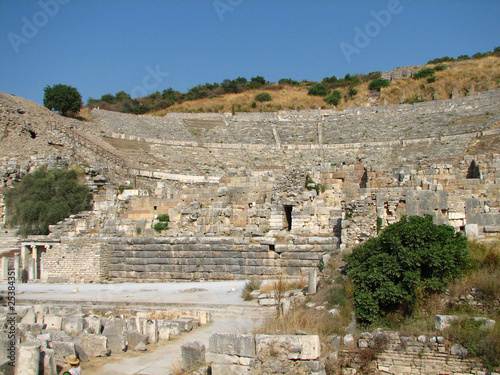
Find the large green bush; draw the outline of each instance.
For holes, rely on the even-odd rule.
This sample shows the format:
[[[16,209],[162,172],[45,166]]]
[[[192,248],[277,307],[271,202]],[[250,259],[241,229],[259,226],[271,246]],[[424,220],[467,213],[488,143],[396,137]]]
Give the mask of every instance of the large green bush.
[[[381,91],[382,86],[383,87],[387,87],[390,85],[390,81],[385,79],[379,78],[374,80],[369,84],[369,89],[373,91]]]
[[[338,90],[334,90],[331,94],[324,99],[325,102],[329,104],[332,104],[336,106],[339,104],[342,98],[342,95],[340,91]]]
[[[56,223],[74,214],[91,208],[91,194],[86,186],[79,183],[75,170],[65,169],[48,170],[42,167],[24,177],[10,189],[5,194],[8,219],[8,223],[13,226],[19,225],[21,235],[25,236],[30,234],[35,235],[41,234],[45,235],[49,233],[48,226]]]
[[[460,233],[456,233],[452,226],[433,224],[431,216],[421,217],[413,216],[408,218],[404,217],[398,222],[385,228],[378,237],[372,238],[345,257],[347,274],[356,287],[353,296],[354,305],[358,320],[362,323],[371,323],[391,312],[401,311],[412,313],[429,294],[445,290],[448,283],[463,274],[469,263],[468,244],[466,238]]]
[[[308,90],[308,95],[323,96],[329,95],[328,94],[329,91],[324,85],[320,84],[316,84]]]
[[[272,99],[271,95],[270,94],[266,92],[261,92],[263,93],[260,93],[255,96],[255,100],[260,102],[271,101]]]

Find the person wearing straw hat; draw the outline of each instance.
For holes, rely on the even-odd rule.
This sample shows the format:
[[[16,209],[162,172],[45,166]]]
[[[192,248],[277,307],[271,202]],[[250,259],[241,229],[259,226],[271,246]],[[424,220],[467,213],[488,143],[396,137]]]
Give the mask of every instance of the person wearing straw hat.
[[[65,375],[81,375],[81,373],[80,360],[75,356],[77,355],[71,355],[67,360],[66,362],[71,365],[71,368],[62,374]]]

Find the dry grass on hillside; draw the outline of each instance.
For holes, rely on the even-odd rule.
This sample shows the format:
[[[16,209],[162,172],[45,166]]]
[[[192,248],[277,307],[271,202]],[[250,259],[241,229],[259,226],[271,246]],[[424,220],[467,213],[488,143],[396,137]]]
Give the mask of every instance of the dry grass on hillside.
[[[473,85],[476,92],[490,90],[499,88],[500,76],[500,58],[496,57],[488,57],[477,60],[468,60],[459,62],[443,64],[449,66],[449,68],[435,73],[436,81],[432,83],[428,83],[426,79],[407,79],[394,82],[388,87],[382,90],[381,101],[385,96],[389,104],[399,104],[402,93],[405,100],[410,100],[416,98],[420,95],[423,100],[432,100],[435,91],[438,100],[449,99],[454,89],[458,90],[458,97],[466,96]],[[419,69],[428,67],[434,69],[436,65],[431,65],[420,66]]]
[[[438,99],[449,99],[452,92],[457,89],[459,97],[466,96],[473,85],[476,92],[500,88],[500,57],[491,56],[486,58],[447,63],[448,69],[435,72],[436,82],[428,83],[426,79],[405,79],[394,82],[388,87],[382,89],[380,103],[399,104],[402,96],[405,100],[411,100],[419,98],[423,100],[432,100],[435,91]],[[308,95],[309,86],[270,85],[261,89],[251,90],[236,94],[228,94],[218,97],[187,101],[156,112],[150,113],[151,115],[162,116],[169,112],[264,112],[282,110],[314,109],[332,109],[334,105],[328,105],[321,97]],[[338,89],[344,98],[336,108],[341,111],[347,107],[365,106],[368,92],[368,82],[356,86],[358,93],[353,99],[347,99],[347,87]],[[255,109],[251,106],[255,99],[255,95],[262,92],[268,92],[272,97],[272,102],[257,102]],[[427,67],[435,68],[437,66],[432,64],[413,68],[417,70]]]

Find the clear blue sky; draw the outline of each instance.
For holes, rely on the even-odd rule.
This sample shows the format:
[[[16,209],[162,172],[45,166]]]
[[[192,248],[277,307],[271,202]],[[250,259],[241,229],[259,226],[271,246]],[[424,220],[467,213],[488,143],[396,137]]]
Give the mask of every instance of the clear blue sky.
[[[281,78],[320,80],[325,76],[384,71],[403,66],[422,64],[434,58],[489,51],[500,44],[500,0],[492,0],[273,0],[0,0],[0,91],[20,96],[39,103],[43,103],[43,87],[61,83],[77,87],[85,103],[89,97],[100,98],[102,94],[124,91],[133,94],[148,94],[171,87],[183,92],[200,83],[221,81],[226,78],[263,76],[269,81],[277,81]]]

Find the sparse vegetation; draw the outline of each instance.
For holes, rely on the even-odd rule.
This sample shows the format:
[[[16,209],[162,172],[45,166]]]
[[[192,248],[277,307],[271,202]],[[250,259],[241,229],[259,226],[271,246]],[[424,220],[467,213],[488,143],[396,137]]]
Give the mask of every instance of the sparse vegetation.
[[[167,214],[162,214],[157,216],[157,220],[160,221],[154,225],[153,229],[158,232],[160,232],[168,229],[169,217],[169,215]]]

